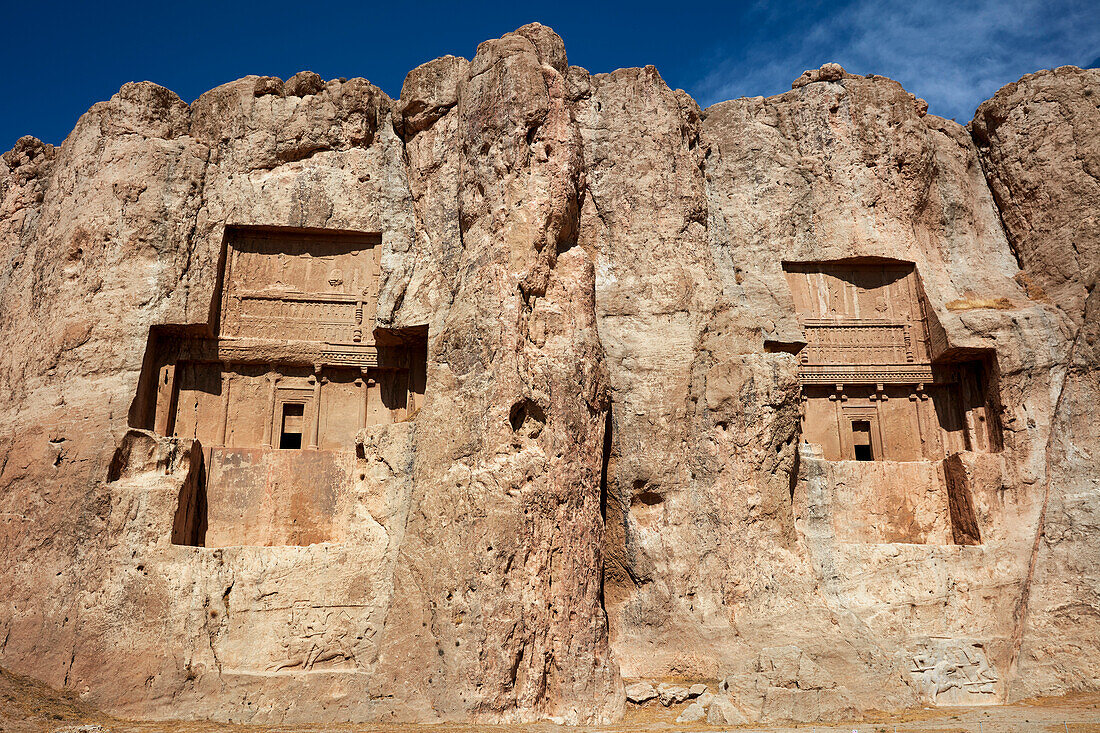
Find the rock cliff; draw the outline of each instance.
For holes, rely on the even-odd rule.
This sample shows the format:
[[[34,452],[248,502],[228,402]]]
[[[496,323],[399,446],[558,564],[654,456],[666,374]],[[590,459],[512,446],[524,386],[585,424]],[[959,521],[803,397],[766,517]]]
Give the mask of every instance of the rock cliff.
[[[700,106],[649,67],[594,75],[568,63],[561,38],[536,23],[480,45],[472,60],[446,56],[411,71],[396,101],[363,79],[247,77],[207,92],[190,105],[154,83],[132,83],[88,111],[59,148],[25,137],[0,162],[0,435],[0,662],[123,716],[267,722],[362,720],[609,721],[623,713],[625,680],[716,682],[726,722],[830,719],[870,709],[989,703],[1100,687],[1100,484],[1096,470],[1100,300],[1100,71],[1064,67],[1027,76],[983,104],[968,127],[927,114],[927,105],[887,78],[850,75],[834,63],[804,74],[787,93]],[[300,342],[282,332],[262,344],[226,335],[248,297],[266,302],[262,327],[309,323],[356,334]],[[162,401],[158,378],[204,360],[223,370],[183,408],[186,379]],[[257,293],[242,291],[247,260],[280,263]],[[368,394],[349,433],[337,419],[343,396]],[[309,263],[317,297],[291,282],[297,257]],[[249,444],[243,393],[267,416]],[[302,453],[279,452],[271,431],[297,436]],[[217,428],[203,434],[206,405],[222,405]],[[423,385],[414,385],[416,349],[423,348]],[[353,292],[351,271],[372,279]],[[400,404],[387,391],[402,374]]]

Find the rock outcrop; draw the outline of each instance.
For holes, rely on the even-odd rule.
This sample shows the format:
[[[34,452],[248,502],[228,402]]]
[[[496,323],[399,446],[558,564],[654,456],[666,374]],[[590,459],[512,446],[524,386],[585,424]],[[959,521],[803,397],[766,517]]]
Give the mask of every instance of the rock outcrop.
[[[154,83],[131,83],[86,113],[60,148],[23,137],[0,165],[0,426],[0,662],[122,716],[250,721],[612,721],[631,702],[694,703],[682,720],[718,723],[842,718],[873,708],[982,704],[1100,687],[1100,489],[1095,468],[1100,256],[1100,72],[1066,68],[1029,75],[982,105],[969,129],[927,113],[927,105],[887,78],[850,75],[834,63],[805,73],[786,94],[699,106],[650,67],[593,75],[569,63],[560,37],[537,23],[481,45],[471,61],[448,55],[411,71],[397,101],[363,79],[247,77],[209,91],[190,105]],[[354,337],[234,339],[219,330],[247,295],[228,274],[247,232],[278,241],[263,289],[263,329],[293,315],[294,324],[354,329]],[[201,358],[219,362],[223,380],[196,390],[192,433],[171,428],[181,405],[174,371]],[[302,408],[263,418],[263,441],[246,442],[232,396]],[[351,429],[338,420],[341,396],[391,388],[397,373],[405,391],[373,413],[369,396]],[[423,385],[384,356],[410,347],[422,343]],[[315,301],[292,281],[291,259],[300,257],[328,300]],[[206,397],[222,406],[217,430],[202,431]],[[273,429],[295,438],[303,453],[280,452]],[[342,237],[332,257],[301,243]],[[264,378],[263,355],[287,364]],[[722,680],[717,696],[691,684]],[[836,445],[806,442],[833,430]]]

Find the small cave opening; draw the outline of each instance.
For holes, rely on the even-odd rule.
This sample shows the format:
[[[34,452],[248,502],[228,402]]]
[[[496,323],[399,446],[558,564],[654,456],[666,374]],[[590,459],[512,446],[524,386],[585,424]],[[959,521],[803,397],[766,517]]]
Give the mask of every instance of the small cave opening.
[[[632,499],[632,504],[637,505],[642,505],[648,507],[655,506],[663,502],[663,497],[657,492],[647,489],[636,495]]]
[[[529,437],[533,438],[538,436],[546,422],[546,415],[544,410],[533,400],[529,398],[523,398],[512,405],[509,412],[509,419],[513,432],[525,432]]]

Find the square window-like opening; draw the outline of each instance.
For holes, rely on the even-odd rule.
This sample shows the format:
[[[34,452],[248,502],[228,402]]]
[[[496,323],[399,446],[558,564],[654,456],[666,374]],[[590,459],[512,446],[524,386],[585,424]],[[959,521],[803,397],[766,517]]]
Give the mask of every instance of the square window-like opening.
[[[871,427],[869,421],[852,421],[852,436],[855,459],[859,461],[873,461],[874,459],[871,437]]]
[[[282,424],[279,445],[279,449],[300,449],[302,445],[302,428],[304,420],[304,405],[299,403],[284,403],[282,411]]]

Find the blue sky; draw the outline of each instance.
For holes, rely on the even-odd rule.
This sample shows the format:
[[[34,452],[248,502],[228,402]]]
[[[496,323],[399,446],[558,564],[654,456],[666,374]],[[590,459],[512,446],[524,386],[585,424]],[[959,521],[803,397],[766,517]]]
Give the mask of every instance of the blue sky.
[[[968,122],[976,106],[1003,85],[1033,70],[1063,65],[1100,66],[1100,4],[1095,0],[985,0],[963,1],[843,0],[786,2],[572,2],[399,2],[339,4],[289,2],[241,3],[171,2],[65,3],[4,0],[4,31],[0,57],[8,79],[0,99],[0,150],[6,150],[24,133],[58,144],[92,103],[109,98],[127,80],[151,80],[170,88],[189,102],[211,87],[250,73],[286,76],[308,68],[327,78],[364,76],[396,97],[407,70],[445,53],[472,57],[478,43],[535,20],[551,26],[564,37],[570,61],[596,72],[654,63],[670,86],[685,88],[704,106],[732,97],[779,94],[805,69],[835,60],[854,73],[877,73],[897,79],[910,91],[928,100],[932,113]]]

